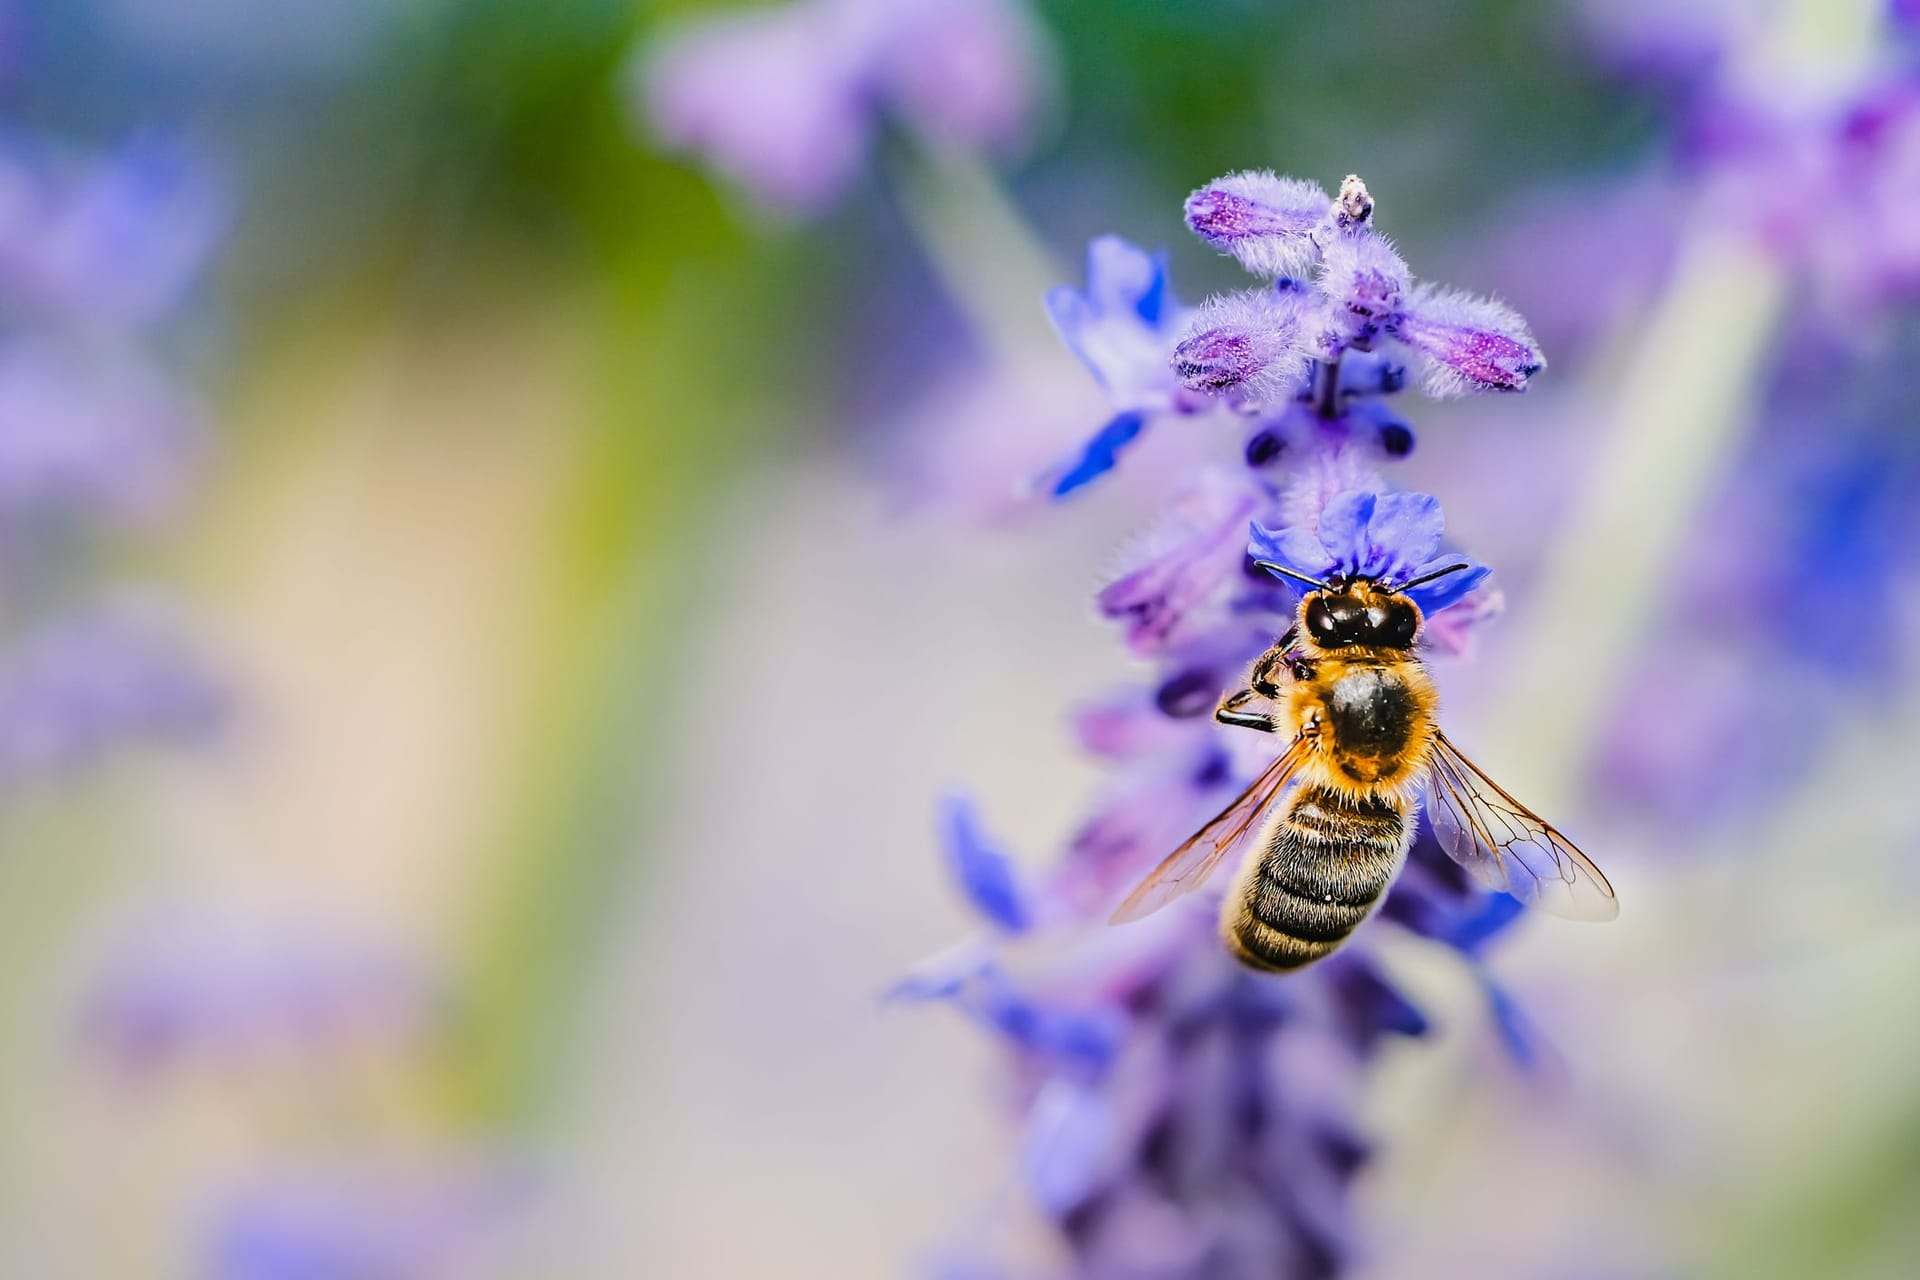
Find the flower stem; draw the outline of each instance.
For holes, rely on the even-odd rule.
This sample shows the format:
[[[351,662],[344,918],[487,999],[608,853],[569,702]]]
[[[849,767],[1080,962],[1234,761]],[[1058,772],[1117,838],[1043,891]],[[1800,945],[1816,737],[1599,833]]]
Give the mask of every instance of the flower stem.
[[[1040,302],[1048,288],[1067,278],[987,167],[976,158],[918,151],[897,165],[898,185],[903,212],[928,263],[981,344],[998,363],[1016,365],[1031,363],[1035,352],[1050,351],[1056,346]]]

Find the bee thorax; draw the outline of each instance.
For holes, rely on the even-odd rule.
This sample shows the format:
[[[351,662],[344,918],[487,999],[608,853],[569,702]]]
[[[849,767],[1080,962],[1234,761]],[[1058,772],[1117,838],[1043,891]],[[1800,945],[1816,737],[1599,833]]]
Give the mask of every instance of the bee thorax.
[[[1349,665],[1320,683],[1309,719],[1316,719],[1329,785],[1369,792],[1399,788],[1409,781],[1419,766],[1430,732],[1433,696],[1423,671],[1414,663],[1391,665]]]

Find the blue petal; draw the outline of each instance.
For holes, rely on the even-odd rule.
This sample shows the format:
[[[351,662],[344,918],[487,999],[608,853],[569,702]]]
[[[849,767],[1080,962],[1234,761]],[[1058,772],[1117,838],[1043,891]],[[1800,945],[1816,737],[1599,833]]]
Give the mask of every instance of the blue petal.
[[[990,965],[979,973],[980,982],[965,1006],[978,1018],[1025,1049],[1094,1070],[1106,1068],[1125,1033],[1124,1021],[1111,1011],[1048,1007],[1022,991],[1004,971]]]
[[[1051,496],[1058,498],[1065,497],[1113,469],[1123,448],[1139,436],[1146,423],[1146,415],[1136,412],[1120,413],[1107,422],[1087,443],[1074,463],[1065,470],[1051,488]]]
[[[1472,567],[1464,571],[1453,573],[1407,592],[1407,596],[1429,617],[1459,602],[1491,575],[1490,567],[1469,561]],[[1449,562],[1458,562],[1466,557],[1449,557]],[[1431,568],[1445,567],[1443,563],[1436,562]],[[1424,566],[1415,573],[1431,571]]]
[[[951,947],[920,962],[884,993],[884,999],[914,1002],[957,999],[969,984],[980,978],[993,964],[993,951],[984,938],[974,938]]]
[[[1032,908],[1011,858],[993,845],[981,828],[972,804],[965,797],[950,795],[942,800],[940,815],[942,842],[950,867],[970,902],[983,916],[1008,932],[1020,932],[1032,922]]]
[[[1541,1061],[1543,1049],[1548,1048],[1541,1034],[1517,1002],[1498,983],[1483,975],[1482,986],[1503,1045],[1516,1065],[1529,1070]]]
[[[1250,525],[1249,553],[1257,559],[1278,563],[1310,577],[1320,578],[1332,571],[1335,565],[1318,539],[1304,530],[1292,527],[1276,530],[1263,527],[1256,522]]]
[[[1437,937],[1463,953],[1472,954],[1518,919],[1525,909],[1519,900],[1505,893],[1494,893],[1488,895],[1479,909],[1449,924]]]
[[[1341,971],[1337,989],[1349,1012],[1367,1033],[1390,1033],[1413,1037],[1423,1036],[1432,1028],[1427,1016],[1367,961],[1359,961]]]
[[[1065,1216],[1098,1191],[1109,1174],[1117,1125],[1111,1104],[1094,1088],[1055,1078],[1042,1087],[1030,1115],[1021,1163],[1028,1188],[1043,1211],[1056,1218]]]
[[[1166,266],[1166,254],[1162,252],[1154,256],[1156,274],[1149,288],[1135,304],[1135,310],[1146,323],[1156,328],[1160,327],[1170,299]]]
[[[1367,553],[1361,571],[1371,574],[1392,574],[1397,577],[1430,560],[1439,549],[1444,527],[1444,517],[1438,500],[1431,495],[1411,492],[1390,492],[1379,498],[1367,526]]]
[[[1321,514],[1318,526],[1318,538],[1324,548],[1326,557],[1342,569],[1349,572],[1355,571],[1365,560],[1367,544],[1367,529],[1379,499],[1375,493],[1359,490],[1349,490],[1337,495],[1328,502]]]
[[[1103,313],[1133,310],[1150,323],[1155,323],[1165,297],[1166,263],[1164,254],[1151,254],[1118,236],[1108,235],[1093,239],[1088,247],[1086,295],[1094,308]]]
[[[1068,286],[1057,286],[1045,294],[1045,308],[1052,323],[1064,343],[1078,355],[1079,349],[1078,336],[1092,318],[1092,307],[1087,298],[1078,291]]]

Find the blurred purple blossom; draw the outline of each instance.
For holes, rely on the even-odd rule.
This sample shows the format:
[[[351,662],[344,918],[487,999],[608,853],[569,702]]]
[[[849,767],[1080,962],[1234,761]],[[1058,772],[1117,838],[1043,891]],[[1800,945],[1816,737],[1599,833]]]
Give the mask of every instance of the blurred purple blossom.
[[[1860,356],[1802,337],[1803,349],[1820,352],[1806,368],[1779,376],[1751,449],[1732,464],[1717,500],[1696,521],[1686,556],[1674,568],[1674,597],[1687,601],[1657,643],[1662,653],[1677,645],[1702,656],[1683,672],[1648,652],[1645,677],[1625,692],[1595,759],[1598,777],[1614,796],[1668,828],[1765,821],[1788,792],[1787,784],[1817,758],[1848,715],[1869,709],[1912,674],[1913,656],[1920,648],[1920,494],[1920,443],[1910,430],[1912,341]],[[1843,636],[1822,631],[1826,619],[1853,618]],[[1767,695],[1788,677],[1799,696],[1789,700]]]
[[[1684,679],[1649,654],[1645,676],[1627,690],[1594,759],[1597,777],[1627,812],[1646,813],[1667,827],[1765,821],[1846,714],[1867,705],[1894,679],[1916,639],[1916,621],[1900,603],[1915,570],[1913,511],[1920,508],[1920,470],[1904,422],[1911,419],[1912,306],[1920,297],[1920,80],[1911,43],[1885,38],[1842,58],[1777,39],[1781,6],[1698,0],[1675,6],[1632,0],[1582,0],[1600,60],[1661,90],[1669,117],[1662,166],[1626,186],[1676,227],[1687,210],[1758,245],[1781,270],[1790,291],[1769,377],[1756,397],[1746,447],[1730,459],[1722,494],[1696,521],[1671,587],[1678,606],[1658,646],[1702,655]],[[1782,617],[1809,619],[1857,613],[1863,598],[1875,599],[1874,618],[1838,643],[1810,643],[1804,626],[1781,626]],[[1673,254],[1644,255],[1652,236],[1632,233],[1633,260],[1655,277],[1669,268]],[[1804,696],[1789,704],[1758,695],[1788,675]],[[1904,24],[1897,3],[1878,16]]]
[[[201,735],[220,717],[223,698],[204,666],[190,654],[184,630],[149,608],[85,602],[92,591],[91,539],[73,534],[144,525],[176,512],[195,477],[205,445],[198,408],[166,369],[160,351],[201,279],[228,218],[227,200],[208,169],[189,148],[157,136],[144,136],[94,156],[16,134],[0,145],[0,531],[6,542],[0,565],[12,594],[0,664],[0,782],[15,784],[34,774],[68,771],[92,762],[118,743]]]
[[[1648,0],[1583,0],[1580,9],[1595,57],[1620,74],[1651,81],[1664,90],[1670,114],[1669,185],[1699,199],[1712,218],[1745,233],[1790,264],[1809,291],[1812,306],[1835,330],[1855,334],[1880,308],[1920,291],[1920,235],[1908,214],[1920,196],[1920,67],[1897,40],[1881,40],[1854,60],[1827,59],[1816,49],[1798,48],[1782,59],[1776,30],[1782,6],[1721,0],[1659,5]],[[1888,20],[1905,21],[1898,4],[1887,6]]]
[[[962,149],[1009,147],[1024,139],[1048,90],[1048,56],[1041,30],[1019,0],[798,0],[779,6],[695,19],[664,31],[644,48],[635,70],[647,126],[671,150],[698,155],[722,177],[768,208],[796,217],[819,213],[837,201],[862,170],[883,120],[898,120],[935,147]]]
[[[198,1274],[213,1280],[431,1280],[440,1277],[520,1274],[511,1250],[504,1247],[537,1188],[531,1174],[512,1163],[476,1157],[463,1163],[343,1163],[277,1171],[235,1190],[215,1212]]]
[[[1213,300],[1188,318],[1176,349],[1163,261],[1110,238],[1094,244],[1086,292],[1056,291],[1047,301],[1062,335],[1126,414],[1194,413],[1208,402],[1169,389],[1169,367],[1193,389],[1228,390],[1232,409],[1186,425],[1240,435],[1239,465],[1196,463],[1176,478],[1161,516],[1095,602],[1154,669],[1145,685],[1109,691],[1074,714],[1076,737],[1111,773],[1058,862],[1037,877],[984,831],[970,803],[950,797],[941,814],[947,860],[989,929],[917,967],[898,993],[952,1003],[1005,1045],[1024,1133],[1021,1167],[1030,1209],[1053,1227],[1078,1277],[1312,1277],[1337,1275],[1354,1254],[1348,1193],[1371,1148],[1356,1119],[1356,1094],[1385,1039],[1425,1034],[1428,1020],[1377,964],[1370,931],[1328,960],[1284,979],[1253,974],[1228,958],[1211,910],[1175,908],[1122,930],[1100,927],[1117,898],[1273,759],[1273,742],[1218,730],[1209,717],[1220,695],[1291,620],[1295,588],[1255,564],[1265,556],[1308,573],[1377,573],[1399,581],[1455,563],[1472,566],[1422,587],[1433,648],[1459,650],[1473,624],[1499,612],[1485,568],[1443,550],[1443,518],[1436,498],[1391,490],[1379,471],[1414,448],[1413,430],[1387,403],[1406,385],[1405,366],[1373,340],[1393,335],[1449,372],[1449,390],[1523,386],[1537,360],[1518,317],[1492,304],[1414,289],[1403,263],[1371,230],[1372,200],[1355,180],[1333,202],[1310,183],[1246,173],[1203,188],[1187,205],[1198,234],[1270,275],[1322,264],[1313,291],[1287,277],[1263,290]],[[1490,1021],[1522,1062],[1536,1055],[1528,1023],[1484,969],[1484,948],[1516,918],[1517,903],[1475,887],[1429,835],[1421,836],[1379,919],[1449,946],[1486,991]],[[954,1275],[1005,1276],[980,1240],[947,1258]],[[1132,456],[1111,447],[1096,474],[1126,471]]]
[[[180,628],[163,620],[150,609],[118,606],[91,610],[41,623],[0,652],[0,785],[15,785],[39,776],[68,772],[94,762],[111,748],[129,742],[175,741],[202,737],[222,720],[225,696],[179,633]]]
[[[204,446],[198,409],[183,399],[178,387],[133,345],[108,342],[81,343],[46,337],[0,340],[0,526],[14,529],[37,523],[66,524],[79,514],[123,524],[141,524],[175,512],[187,492]]]
[[[113,943],[84,1003],[82,1031],[87,1048],[121,1076],[143,1080],[194,1064],[221,1072],[271,1063],[333,1062],[374,1049],[400,1057],[421,1052],[436,1044],[449,1025],[446,995],[421,963],[401,949],[355,931],[262,913],[251,919],[227,918],[196,911],[148,921]]]
[[[200,279],[229,218],[228,200],[200,158],[181,143],[157,137],[139,137],[102,156],[82,157],[17,142],[0,147],[0,314],[28,306],[59,322],[85,329],[150,327],[176,308]]]

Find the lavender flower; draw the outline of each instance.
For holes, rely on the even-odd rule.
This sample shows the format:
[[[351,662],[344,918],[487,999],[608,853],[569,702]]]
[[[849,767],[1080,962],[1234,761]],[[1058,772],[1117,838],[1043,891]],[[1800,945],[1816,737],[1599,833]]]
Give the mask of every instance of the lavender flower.
[[[1075,713],[1077,737],[1112,773],[1057,865],[1034,877],[992,838],[966,802],[949,799],[942,824],[949,865],[988,928],[911,973],[900,993],[955,1005],[1007,1047],[1024,1136],[1021,1166],[1030,1209],[1057,1232],[1076,1276],[1245,1277],[1337,1275],[1351,1259],[1349,1189],[1373,1149],[1355,1117],[1355,1094],[1385,1040],[1426,1033],[1428,1021],[1379,966],[1372,949],[1380,928],[1406,929],[1449,947],[1486,990],[1491,1019],[1522,1061],[1537,1047],[1523,1016],[1486,973],[1484,951],[1518,913],[1513,899],[1481,890],[1424,834],[1374,923],[1327,961],[1282,979],[1255,975],[1228,958],[1210,911],[1174,909],[1119,931],[1099,926],[1126,889],[1273,759],[1274,744],[1218,732],[1207,713],[1292,616],[1292,588],[1254,565],[1265,558],[1310,574],[1371,574],[1403,582],[1461,556],[1446,552],[1438,499],[1391,489],[1380,471],[1413,448],[1413,429],[1387,404],[1406,384],[1402,350],[1438,365],[1437,390],[1521,389],[1541,363],[1519,318],[1497,305],[1414,286],[1401,260],[1372,230],[1373,201],[1356,178],[1332,201],[1309,183],[1245,173],[1205,187],[1187,202],[1195,232],[1278,283],[1203,304],[1170,346],[1163,263],[1114,240],[1095,243],[1086,294],[1057,293],[1048,300],[1063,336],[1127,411],[1194,413],[1206,399],[1182,400],[1144,360],[1155,348],[1186,387],[1234,409],[1207,423],[1245,433],[1239,467],[1202,467],[1172,489],[1172,503],[1096,603],[1155,670],[1144,686],[1109,691]],[[1481,565],[1414,589],[1434,636],[1456,645],[1498,606]],[[1034,1274],[988,1264],[973,1249],[950,1261],[966,1275]],[[1313,267],[1311,289],[1292,277]]]
[[[792,216],[817,215],[844,194],[866,162],[874,135],[885,118],[904,122],[926,141],[946,148],[1006,147],[1020,142],[1046,93],[1046,53],[1040,31],[1019,0],[797,0],[781,7],[688,22],[657,38],[644,50],[635,70],[648,125],[668,148],[701,156],[717,173],[767,207]]]

